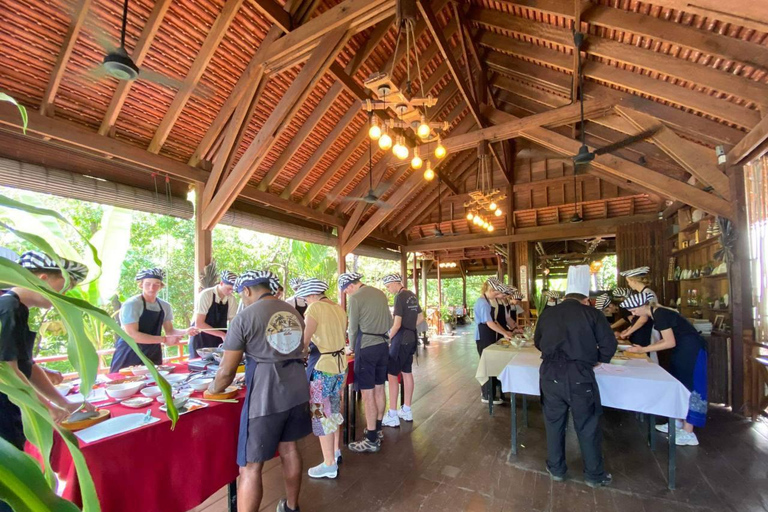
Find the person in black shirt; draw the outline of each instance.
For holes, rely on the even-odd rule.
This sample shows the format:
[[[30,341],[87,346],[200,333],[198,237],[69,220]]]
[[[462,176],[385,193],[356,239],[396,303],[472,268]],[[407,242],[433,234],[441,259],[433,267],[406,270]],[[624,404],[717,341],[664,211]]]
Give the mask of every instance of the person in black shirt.
[[[412,371],[412,362],[417,349],[417,325],[423,321],[423,314],[415,294],[406,288],[403,284],[403,278],[398,272],[384,277],[382,281],[388,292],[394,295],[393,324],[389,331],[390,347],[389,351],[388,376],[390,408],[382,421],[382,426],[393,427],[400,427],[400,419],[409,422],[413,421],[411,406],[414,389],[414,381]],[[399,387],[398,376],[402,374],[404,390],[404,399],[401,409],[397,411],[397,399]]]
[[[602,433],[599,421],[601,406],[599,392],[594,373],[594,366],[610,361],[617,347],[616,339],[603,313],[589,306],[589,266],[569,267],[568,290],[563,301],[556,306],[546,308],[539,317],[534,336],[535,347],[542,352],[542,363],[540,367],[540,383],[541,399],[546,428],[548,453],[547,468],[553,480],[564,481],[567,470],[565,455],[565,433],[569,410],[572,414],[583,458],[585,481],[591,487],[605,486],[611,483],[611,475],[605,472],[602,451]]]
[[[707,400],[707,351],[706,342],[689,321],[674,310],[660,306],[655,302],[655,296],[647,293],[640,293],[630,297],[621,304],[635,315],[641,317],[651,317],[656,328],[661,332],[662,340],[649,346],[632,346],[627,351],[637,353],[646,353],[670,349],[672,350],[669,372],[691,392],[688,415],[682,423],[682,430],[677,431],[676,444],[694,446],[699,444],[693,428],[705,426],[708,405]],[[669,425],[660,425],[656,428],[664,433],[668,431]]]
[[[43,368],[36,365],[33,360],[33,350],[36,333],[30,330],[28,323],[30,308],[48,309],[52,306],[48,299],[39,293],[20,287],[13,287],[0,297],[0,361],[14,369],[21,380],[31,385],[56,421],[62,421],[79,407],[79,404],[70,404],[54,387]],[[57,292],[62,292],[65,285],[65,280],[62,271],[51,257],[37,251],[28,251],[21,256],[17,263],[31,272]],[[4,393],[0,393],[0,436],[21,450],[24,450],[25,440],[20,410]],[[64,269],[68,272],[71,284],[83,280],[87,273],[86,267],[79,263],[62,259]],[[90,409],[90,405],[86,404],[86,408]]]

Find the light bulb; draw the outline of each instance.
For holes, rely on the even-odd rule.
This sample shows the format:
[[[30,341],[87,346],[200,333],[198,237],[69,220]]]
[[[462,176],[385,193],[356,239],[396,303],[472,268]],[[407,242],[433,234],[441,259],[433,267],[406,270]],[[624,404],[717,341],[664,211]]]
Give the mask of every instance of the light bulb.
[[[471,221],[473,219],[474,215],[473,216],[472,212],[469,212],[466,217],[467,219],[467,220]]]
[[[393,148],[393,152],[396,157],[401,160],[405,160],[408,156],[408,149],[403,143],[404,141],[402,137],[398,137],[396,143]]]
[[[430,126],[426,123],[426,119],[422,115],[420,123],[417,129],[417,135],[422,139],[427,139],[430,135],[431,130]]]
[[[480,217],[476,216],[475,215],[473,222],[476,225],[480,225],[481,221]]]
[[[431,166],[431,162],[427,161],[427,168],[424,173],[424,179],[428,181],[432,181],[435,177],[435,173]]]
[[[442,144],[441,140],[438,136],[438,142],[434,152],[435,156],[439,159],[441,159],[445,157],[447,153],[446,149]]]
[[[489,210],[492,211],[496,210],[497,208],[497,206],[495,202],[491,202],[489,205]]]
[[[494,231],[494,227],[493,225],[489,225],[487,229],[489,232],[493,232]]]
[[[369,129],[368,133],[370,138],[375,141],[379,139],[382,135],[382,130],[375,118],[373,118],[372,123]]]
[[[411,161],[411,167],[414,169],[419,169],[423,166],[423,161],[420,157],[418,147],[414,147],[414,156],[412,160]]]
[[[496,209],[494,213],[494,214],[496,217],[500,217],[503,213],[501,209]]]
[[[391,136],[384,131],[378,140],[378,144],[381,150],[389,150],[392,146],[393,142]]]

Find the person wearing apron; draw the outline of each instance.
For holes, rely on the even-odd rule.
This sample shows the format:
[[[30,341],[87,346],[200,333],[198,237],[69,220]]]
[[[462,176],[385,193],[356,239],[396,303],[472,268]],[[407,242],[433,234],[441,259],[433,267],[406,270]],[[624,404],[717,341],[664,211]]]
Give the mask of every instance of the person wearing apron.
[[[408,422],[414,421],[411,407],[414,388],[414,380],[412,372],[413,358],[416,352],[418,340],[417,325],[423,321],[423,314],[415,294],[407,289],[403,284],[403,277],[398,273],[393,273],[382,278],[382,283],[391,295],[395,295],[394,304],[393,325],[389,332],[391,342],[389,350],[388,377],[390,407],[382,421],[382,426],[393,427],[399,427],[401,419]],[[398,378],[401,373],[404,388],[402,408],[397,409],[397,398],[399,394],[399,383]]]
[[[296,295],[308,303],[305,318],[304,344],[309,354],[306,371],[310,393],[310,409],[312,417],[312,431],[319,439],[323,456],[323,462],[307,471],[310,478],[336,478],[338,474],[338,464],[341,460],[341,429],[344,419],[341,413],[341,405],[347,366],[347,360],[345,351],[347,318],[345,310],[325,296],[328,286],[327,282],[314,278],[310,278],[303,281],[296,289]]]
[[[639,317],[647,316],[652,317],[654,324],[661,332],[662,341],[646,346],[632,346],[626,351],[637,353],[651,353],[663,350],[672,350],[669,372],[691,392],[687,417],[678,421],[676,436],[676,444],[694,446],[699,444],[694,428],[705,426],[708,406],[707,395],[707,364],[708,354],[706,342],[689,321],[674,310],[660,306],[655,301],[655,295],[642,292],[626,299],[621,305]],[[668,433],[669,425],[658,425],[657,430]]]
[[[476,327],[475,337],[479,356],[488,347],[494,344],[502,337],[512,337],[513,333],[506,329],[505,313],[503,307],[493,307],[491,301],[495,302],[498,298],[502,297],[507,287],[496,278],[490,278],[482,285],[481,295],[476,302],[474,308]],[[481,387],[481,403],[487,403],[492,398],[495,405],[501,404],[501,400],[489,396],[491,387],[491,379]]]
[[[548,455],[547,468],[553,481],[565,480],[567,469],[565,454],[565,434],[570,410],[582,453],[585,483],[592,488],[611,484],[612,477],[605,471],[602,450],[602,432],[599,419],[602,411],[598,387],[593,368],[600,363],[609,363],[617,347],[616,339],[604,314],[589,305],[588,299],[590,279],[589,265],[570,266],[568,274],[568,288],[563,302],[544,311],[537,322],[534,337],[535,346],[541,353],[542,362],[540,368],[540,393],[546,431]]]
[[[222,393],[233,381],[244,355],[246,360],[246,391],[241,416],[236,460],[241,469],[237,492],[238,510],[259,510],[263,494],[262,473],[264,464],[279,453],[287,497],[280,499],[277,508],[278,512],[297,510],[302,477],[302,461],[296,442],[312,432],[309,405],[309,392],[304,371],[302,332],[304,328],[303,320],[296,310],[275,296],[279,284],[276,276],[268,271],[248,270],[236,280],[235,287],[245,307],[232,322],[223,346],[224,354],[215,378],[208,390],[212,393]]]
[[[643,316],[641,317],[636,317],[630,320],[630,327],[621,332],[620,337],[624,339],[630,339],[631,343],[641,344],[644,346],[650,345],[652,340],[653,320],[650,316]],[[644,266],[621,272],[620,275],[626,278],[628,286],[635,293],[646,293],[651,295],[654,302],[658,300],[656,294],[649,287],[651,282],[650,275],[650,267]],[[639,335],[632,339],[632,335],[639,332]]]
[[[219,285],[202,290],[197,298],[195,328],[202,330],[207,330],[207,332],[201,332],[190,338],[188,355],[190,359],[198,358],[197,349],[218,347],[225,339],[228,322],[234,318],[238,311],[238,302],[233,295],[234,283],[238,276],[234,273],[223,269]]]
[[[365,411],[366,427],[363,440],[349,443],[349,449],[354,452],[379,452],[383,438],[382,421],[386,407],[386,396],[384,385],[387,381],[387,369],[389,358],[388,333],[392,325],[392,319],[386,295],[380,290],[363,284],[361,280],[363,275],[353,272],[340,274],[338,283],[340,291],[348,295],[348,338],[354,341],[354,356],[355,391],[361,391]]]
[[[132,337],[143,354],[156,365],[162,364],[162,344],[175,345],[186,335],[195,335],[199,332],[195,328],[183,329],[175,329],[172,322],[173,318],[171,305],[156,296],[164,286],[165,270],[158,268],[141,269],[135,276],[142,293],[125,301],[120,310],[121,325],[126,333]],[[117,373],[121,368],[145,364],[124,339],[118,338],[110,368],[110,373]]]
[[[287,303],[295,308],[303,318],[308,307],[308,304],[306,300],[298,295],[298,290],[304,280],[303,278],[297,278],[292,278],[288,281],[291,287],[295,294],[294,296],[285,300]]]
[[[505,292],[504,298],[506,309],[506,323],[508,329],[515,333],[522,333],[522,329],[518,323],[518,304],[523,298],[522,294],[515,287],[509,287]]]
[[[33,361],[33,350],[37,333],[31,330],[29,324],[30,308],[49,309],[53,306],[46,296],[26,288],[10,287],[0,298],[0,361],[12,368],[21,381],[35,390],[37,396],[56,422],[63,420],[73,412],[80,408],[80,404],[71,404],[57,391],[47,376],[45,370]],[[54,290],[62,294],[66,283],[62,270],[54,259],[43,253],[35,251],[29,251],[22,254],[16,263],[30,272],[42,283],[46,283]],[[0,392],[0,437],[20,451],[24,451],[26,441],[20,408],[12,402],[5,393]],[[79,263],[59,258],[65,271],[69,274],[70,285],[81,281],[87,276],[87,268]],[[0,511],[9,512],[13,510],[5,501],[0,500]],[[86,410],[92,411],[93,407],[86,401]]]

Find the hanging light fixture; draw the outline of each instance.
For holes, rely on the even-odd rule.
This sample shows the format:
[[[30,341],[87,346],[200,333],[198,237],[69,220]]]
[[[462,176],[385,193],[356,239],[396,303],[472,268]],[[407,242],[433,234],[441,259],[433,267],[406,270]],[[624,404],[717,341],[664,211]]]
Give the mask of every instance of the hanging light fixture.
[[[489,210],[491,211],[495,211],[497,208],[497,206],[495,202],[491,202],[488,207]]]
[[[393,153],[398,159],[403,160],[407,159],[409,155],[409,150],[405,144],[405,140],[403,136],[396,136],[396,142],[392,149],[393,149]]]
[[[424,179],[428,181],[432,181],[435,177],[435,173],[431,165],[431,161],[427,161],[427,167],[424,173]]]
[[[468,219],[466,220],[472,221],[474,217],[473,213],[472,212],[468,212],[466,218]]]
[[[391,137],[388,133],[386,127],[385,127],[381,135],[378,140],[378,144],[380,148],[385,151],[389,150],[392,146],[393,141]]]
[[[496,209],[494,213],[494,214],[496,217],[500,217],[503,213],[501,209]]]
[[[493,188],[493,173],[492,164],[487,150],[488,146],[487,141],[482,141],[478,146],[478,166],[476,186],[476,190],[469,193],[471,199],[464,204],[464,208],[476,211],[486,210],[490,214],[500,218],[504,213],[498,204],[506,197],[499,189]]]
[[[489,225],[489,227],[487,228],[489,232],[493,232],[495,228],[494,227],[493,225]]]
[[[414,155],[411,161],[411,167],[416,170],[420,169],[423,165],[423,161],[420,156],[419,153],[418,146],[414,148]]]
[[[441,138],[442,137],[438,136],[437,145],[434,152],[436,158],[441,159],[445,157],[447,153],[447,152],[446,148],[442,145]]]
[[[382,132],[381,128],[378,123],[378,119],[374,116],[373,117],[372,112],[369,114],[371,119],[370,123],[370,127],[368,133],[371,140],[376,141],[382,136]]]
[[[422,139],[428,139],[431,133],[431,127],[427,124],[426,117],[422,114],[420,122],[417,129],[417,135]]]

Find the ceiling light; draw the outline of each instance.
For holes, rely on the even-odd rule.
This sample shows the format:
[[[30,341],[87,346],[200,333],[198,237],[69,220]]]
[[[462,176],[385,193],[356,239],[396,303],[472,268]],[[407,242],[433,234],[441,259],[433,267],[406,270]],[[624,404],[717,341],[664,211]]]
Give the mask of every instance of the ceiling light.
[[[372,117],[371,121],[371,125],[368,133],[370,138],[375,141],[380,139],[382,135],[382,131],[379,125],[376,117]]]
[[[422,116],[419,125],[417,129],[417,135],[422,139],[426,139],[430,136],[431,130],[430,126],[428,125],[424,116]]]
[[[494,227],[493,225],[489,225],[487,229],[489,232],[493,232],[495,228]]]
[[[493,211],[497,209],[497,206],[495,202],[491,202],[488,207],[490,211]]]
[[[428,181],[432,181],[435,177],[435,173],[431,166],[431,162],[429,160],[427,163],[427,168],[424,173],[424,179]]]
[[[468,212],[466,217],[469,221],[473,220],[474,216],[472,212]]]
[[[446,156],[447,152],[446,148],[442,145],[441,139],[438,135],[438,141],[434,153],[437,158],[440,159],[444,158]]]
[[[417,147],[415,148],[414,149],[414,155],[412,160],[411,161],[411,167],[416,170],[420,169],[423,165],[423,161],[420,157],[418,149],[418,147]]]
[[[494,214],[496,217],[500,217],[503,213],[501,209],[496,209],[494,213]]]
[[[393,152],[396,157],[401,160],[406,160],[409,154],[408,148],[404,144],[404,137],[398,136],[395,144],[393,148]]]
[[[385,131],[384,131],[378,140],[378,144],[380,148],[385,151],[389,150],[392,146],[393,141],[390,135]]]

